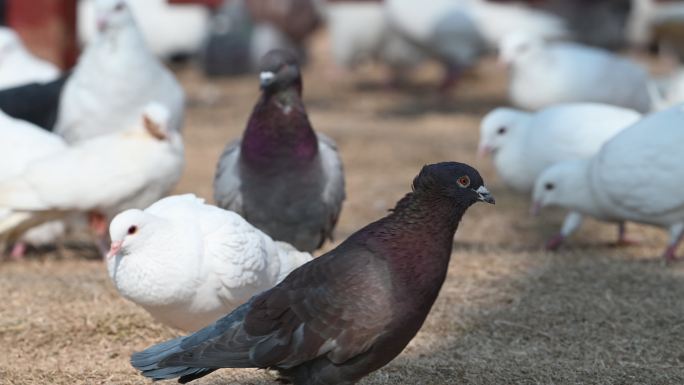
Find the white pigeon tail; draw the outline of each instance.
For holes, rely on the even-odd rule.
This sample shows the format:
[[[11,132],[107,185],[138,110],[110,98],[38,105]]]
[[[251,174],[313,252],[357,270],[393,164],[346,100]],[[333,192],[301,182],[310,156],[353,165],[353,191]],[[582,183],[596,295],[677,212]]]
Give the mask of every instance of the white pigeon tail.
[[[254,295],[273,287],[293,270],[312,259],[310,254],[298,251],[288,244],[274,241],[268,236],[251,225],[238,214],[209,205],[192,194],[164,198],[144,210],[128,210],[116,216],[109,227],[112,244],[107,260],[109,275],[121,295],[146,309],[154,318],[167,325],[187,331],[198,330],[228,313]]]
[[[17,34],[9,28],[4,27],[0,27],[0,89],[4,89],[35,82],[48,82],[54,80],[60,75],[60,71],[54,64],[36,57],[28,51]]]
[[[621,57],[608,51],[572,43],[556,42],[547,42],[537,37],[518,33],[507,36],[502,42],[500,48],[500,60],[510,67],[509,96],[513,104],[521,108],[533,110],[560,103],[577,102],[592,102],[610,104],[633,109],[643,113],[650,111],[652,107],[648,87],[649,77],[647,71],[637,64],[626,58]]]
[[[590,192],[584,199],[576,198],[588,208],[587,213],[603,219],[638,222],[668,229],[670,234],[670,241],[663,255],[666,262],[674,260],[676,249],[684,232],[684,155],[680,148],[684,138],[684,131],[680,129],[684,121],[684,105],[679,105],[648,116],[624,130],[606,143],[598,153],[588,162],[570,168],[573,173],[586,175],[580,184],[587,186]],[[567,205],[569,201],[558,203],[547,198],[547,188],[540,187],[536,199],[540,206],[551,203]],[[571,183],[564,176],[555,183]],[[567,199],[570,193],[557,193]],[[571,187],[573,191],[579,182],[574,182]],[[557,190],[555,184],[551,190]]]
[[[184,95],[181,87],[171,72],[163,66],[147,47],[125,0],[95,0],[98,19],[99,36],[87,46],[71,76],[68,80],[61,95],[55,132],[63,136],[71,143],[124,129],[133,125],[138,121],[144,107],[148,103],[156,101],[167,107],[171,114],[169,126],[172,130],[180,132],[183,121],[184,107]]]
[[[168,193],[180,177],[183,166],[183,147],[180,133],[168,128],[168,112],[163,105],[152,104],[146,107],[143,117],[130,129],[102,136],[82,142],[31,162],[21,174],[0,182],[0,207],[12,210],[12,215],[0,220],[0,237],[14,238],[29,228],[50,219],[60,218],[71,212],[96,212],[104,214],[130,207],[143,207]]]

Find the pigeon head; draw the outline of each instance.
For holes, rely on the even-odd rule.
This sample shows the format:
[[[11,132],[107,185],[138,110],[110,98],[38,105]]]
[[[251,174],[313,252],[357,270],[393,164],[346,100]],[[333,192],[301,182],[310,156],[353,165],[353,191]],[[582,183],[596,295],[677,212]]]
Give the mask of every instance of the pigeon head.
[[[413,188],[416,195],[443,198],[456,202],[460,206],[467,207],[479,201],[495,204],[495,200],[489,191],[485,186],[482,178],[477,170],[467,164],[454,162],[443,162],[424,166],[413,182]]]
[[[124,0],[96,0],[95,5],[97,21],[97,28],[100,33],[104,33],[110,31],[117,30],[129,25],[133,22],[133,16],[128,3]]]
[[[499,61],[509,66],[518,62],[522,62],[533,55],[539,52],[544,46],[544,40],[540,37],[524,33],[515,33],[505,37],[501,42],[499,46]]]
[[[478,155],[494,154],[513,140],[519,134],[523,132],[524,128],[524,122],[528,120],[531,116],[529,113],[519,110],[501,107],[494,110],[487,114],[481,122],[480,131],[480,140],[478,148]]]
[[[279,49],[269,51],[261,60],[260,69],[260,86],[263,91],[269,93],[273,93],[293,87],[297,87],[300,93],[302,85],[300,70],[297,58],[291,51]]]
[[[546,168],[536,179],[533,191],[533,203],[531,209],[531,215],[537,215],[542,207],[553,206],[557,206],[581,209],[581,206],[589,204],[592,201],[590,189],[586,174],[588,170],[589,160],[570,160],[557,163]]]
[[[107,255],[107,260],[116,256],[130,254],[136,251],[136,249],[145,245],[146,241],[154,235],[154,217],[144,211],[137,209],[130,209],[119,214],[111,221],[109,230],[111,241],[111,245],[110,250]]]

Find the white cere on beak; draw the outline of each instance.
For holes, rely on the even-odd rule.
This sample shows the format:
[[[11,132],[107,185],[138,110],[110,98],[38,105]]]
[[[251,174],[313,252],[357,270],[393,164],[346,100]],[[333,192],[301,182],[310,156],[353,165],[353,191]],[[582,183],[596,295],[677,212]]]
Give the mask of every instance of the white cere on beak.
[[[484,186],[479,186],[475,191],[478,195],[478,200],[488,203],[492,204],[496,204],[494,198],[488,189]]]
[[[260,79],[261,83],[268,83],[272,81],[275,77],[275,73],[269,71],[265,71],[260,73]]]

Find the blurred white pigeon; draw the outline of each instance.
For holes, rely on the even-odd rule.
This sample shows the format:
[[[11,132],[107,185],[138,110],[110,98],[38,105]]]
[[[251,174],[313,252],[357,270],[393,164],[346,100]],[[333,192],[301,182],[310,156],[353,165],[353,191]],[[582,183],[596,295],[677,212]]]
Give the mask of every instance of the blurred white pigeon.
[[[441,89],[446,90],[457,82],[463,70],[472,67],[486,51],[486,44],[469,7],[456,1],[450,0],[432,0],[428,2],[420,2],[413,0],[387,0],[385,4],[387,15],[390,25],[400,32],[403,37],[421,49],[427,54],[442,62],[446,70]]]
[[[132,128],[84,141],[31,162],[20,175],[0,181],[0,209],[11,210],[10,214],[0,219],[0,239],[14,240],[29,228],[46,221],[64,217],[73,212],[86,212],[99,214],[91,217],[97,235],[106,236],[106,222],[102,221],[111,213],[134,207],[144,207],[169,192],[181,176],[183,164],[183,147],[180,133],[168,127],[169,113],[163,105],[152,103],[145,108],[144,113]]]
[[[28,166],[32,162],[44,157],[47,157],[64,150],[67,146],[63,138],[42,129],[30,123],[10,117],[0,110],[0,165],[0,181],[6,180],[21,174]],[[19,259],[24,255],[26,243],[36,246],[41,246],[54,243],[58,238],[64,234],[65,228],[62,222],[55,221],[30,229],[14,246],[10,255],[15,259]],[[5,215],[11,214],[10,210],[0,208],[0,222]]]
[[[36,57],[28,51],[17,34],[12,29],[5,27],[0,27],[0,89],[4,89],[35,82],[48,82],[54,80],[60,75],[60,71],[54,64]]]
[[[415,46],[399,35],[397,31],[390,26],[383,4],[378,2],[333,2],[325,5],[328,28],[330,35],[332,53],[336,63],[343,68],[352,69],[367,61],[375,60],[390,67],[394,71],[396,76],[400,76],[425,60],[425,54]]]
[[[640,112],[649,112],[652,107],[648,88],[649,76],[646,70],[630,60],[604,50],[572,43],[559,42],[551,43],[530,35],[517,33],[508,36],[502,42],[500,48],[500,60],[510,67],[509,96],[513,104],[521,108],[535,110],[554,104],[568,102],[593,102],[610,104],[631,108]]]
[[[178,54],[193,54],[199,51],[204,41],[209,26],[210,10],[202,5],[187,4],[177,5],[169,4],[167,0],[127,0],[133,14],[138,23],[142,34],[151,51],[158,57],[169,58]],[[78,5],[78,30],[79,40],[86,45],[97,39],[97,23],[96,0],[79,0]]]
[[[133,18],[127,2],[123,0],[96,0],[95,5],[97,10],[99,34],[97,38],[87,46],[70,78],[62,91],[55,131],[71,143],[130,127],[139,121],[144,106],[148,103],[156,101],[166,106],[171,113],[169,127],[175,131],[180,131],[183,122],[184,104],[184,94],[176,79],[147,48]]]
[[[164,198],[144,210],[128,210],[116,216],[110,225],[111,249],[107,257],[108,274],[121,295],[146,309],[154,318],[167,325],[187,331],[198,330],[228,313],[254,295],[270,288],[277,284],[293,270],[312,259],[310,254],[298,251],[287,243],[277,242],[250,224],[236,213],[205,204],[203,200],[191,194]]]
[[[471,14],[477,25],[489,48],[493,50],[497,49],[506,36],[516,33],[522,33],[547,40],[566,38],[571,36],[564,20],[557,16],[550,13],[529,8],[523,4],[515,3],[511,4],[503,3],[497,3],[486,0],[472,0],[468,2]]]
[[[681,145],[684,141],[684,105],[678,105],[663,111],[649,115],[624,130],[607,142],[597,154],[589,160],[561,163],[544,172],[536,182],[533,197],[536,206],[559,205],[603,220],[618,221],[632,221],[667,228],[670,233],[670,241],[663,255],[666,262],[674,261],[676,249],[684,232],[684,154],[681,150]]]
[[[479,149],[479,154],[492,153],[496,171],[506,184],[521,192],[531,191],[538,176],[549,166],[561,161],[576,159],[586,159],[598,152],[602,145],[622,130],[640,119],[642,115],[633,110],[608,105],[588,103],[568,103],[545,108],[536,113],[531,113],[509,108],[498,108],[486,115],[482,122]],[[578,213],[570,213],[566,218],[561,232],[549,240],[547,248],[556,249],[562,241],[579,227],[582,219]],[[624,232],[624,226],[621,225],[620,242],[627,242]]]

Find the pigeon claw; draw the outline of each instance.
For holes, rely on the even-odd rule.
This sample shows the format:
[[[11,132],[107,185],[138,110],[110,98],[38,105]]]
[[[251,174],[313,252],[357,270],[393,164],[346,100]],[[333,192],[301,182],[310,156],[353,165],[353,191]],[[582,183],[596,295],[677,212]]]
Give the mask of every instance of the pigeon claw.
[[[562,234],[556,234],[556,235],[552,237],[546,242],[545,249],[549,251],[556,251],[559,249],[565,238]]]

